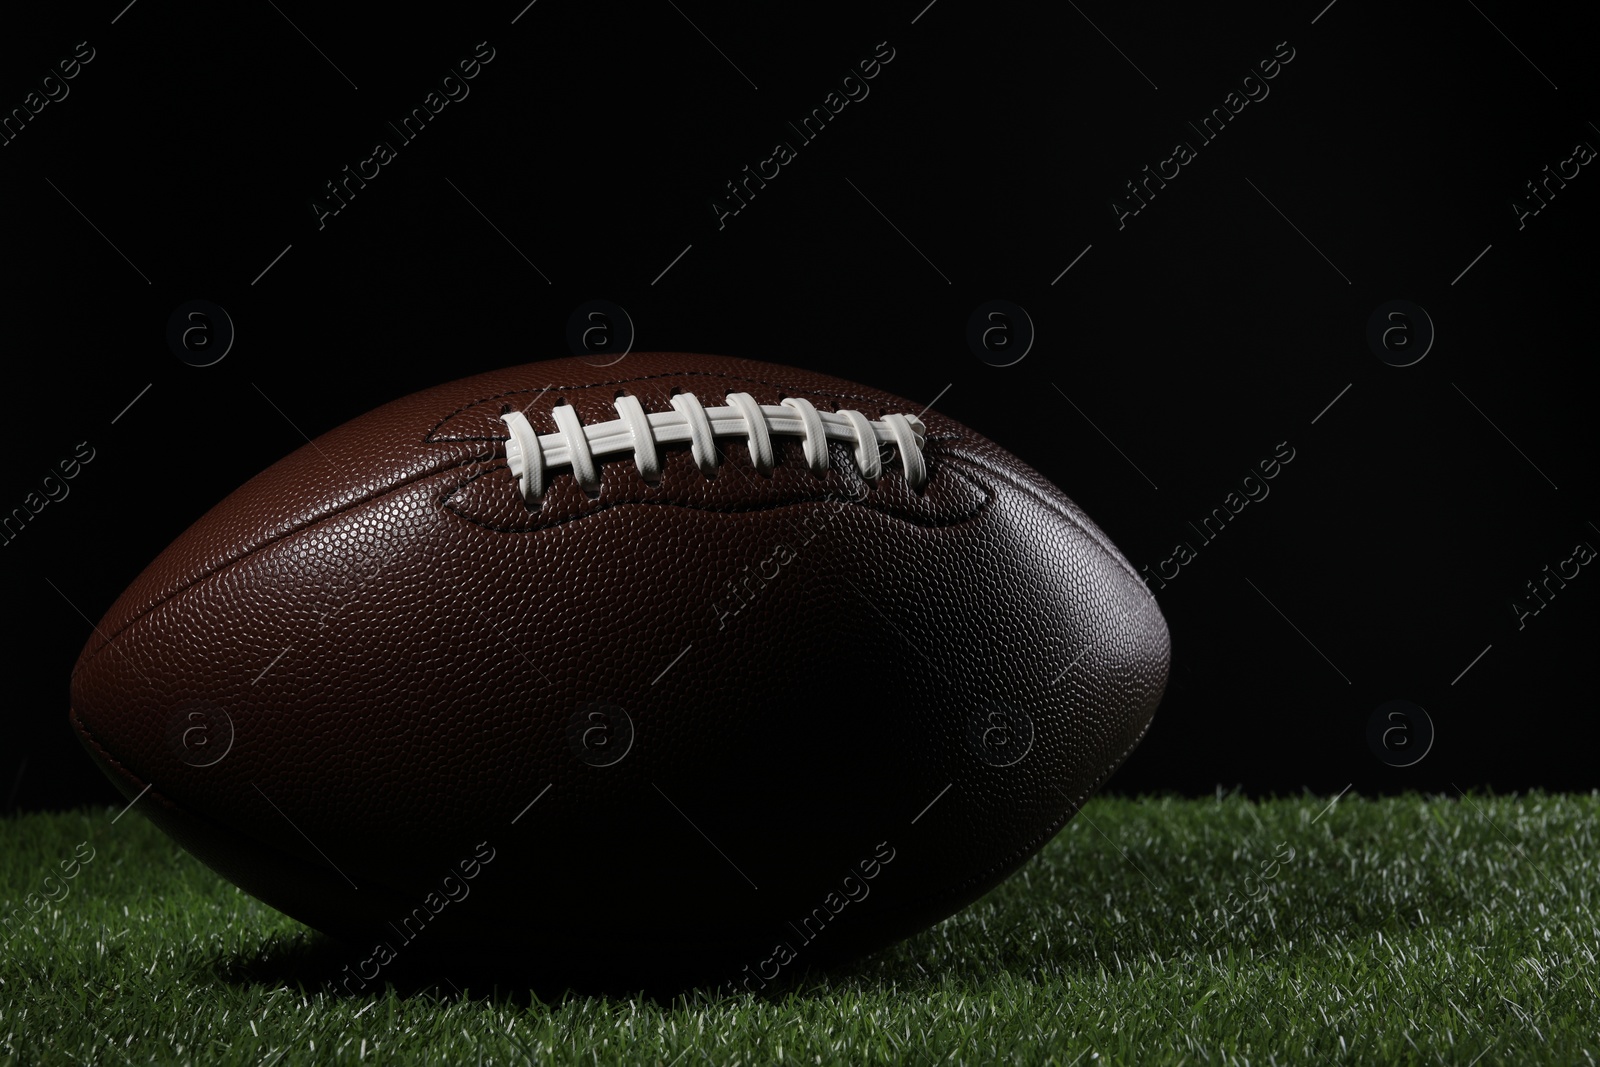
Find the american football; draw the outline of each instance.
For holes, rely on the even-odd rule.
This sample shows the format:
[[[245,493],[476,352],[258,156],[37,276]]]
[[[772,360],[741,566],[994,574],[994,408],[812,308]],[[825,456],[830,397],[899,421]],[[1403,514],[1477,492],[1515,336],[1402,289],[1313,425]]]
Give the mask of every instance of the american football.
[[[397,957],[490,958],[554,980],[729,982],[753,989],[890,944],[953,914],[1012,873],[1056,834],[1144,736],[1167,681],[1170,642],[1162,614],[1131,564],[1070,498],[1001,447],[924,405],[833,377],[761,362],[681,353],[633,353],[609,367],[563,358],[467,378],[396,400],[315,439],[237,489],[176,539],[113,604],[84,647],[71,678],[71,721],[86,750],[126,797],[191,853],[251,895],[352,947],[351,979],[363,988]]]

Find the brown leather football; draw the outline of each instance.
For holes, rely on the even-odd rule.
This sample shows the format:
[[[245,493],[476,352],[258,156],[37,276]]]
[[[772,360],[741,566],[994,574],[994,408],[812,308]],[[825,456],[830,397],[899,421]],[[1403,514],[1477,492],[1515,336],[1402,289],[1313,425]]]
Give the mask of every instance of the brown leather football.
[[[955,912],[1009,875],[1054,835],[1134,747],[1148,726],[1169,672],[1168,630],[1152,597],[1110,540],[1060,491],[1001,447],[922,405],[839,379],[766,363],[679,353],[646,353],[604,367],[569,358],[470,377],[393,402],[325,434],[246,483],[175,541],[112,606],[82,652],[72,678],[72,721],[87,750],[138,809],[214,870],[270,905],[353,946],[341,982],[361,990],[405,954],[485,957],[553,980],[730,981],[751,989],[889,944]]]

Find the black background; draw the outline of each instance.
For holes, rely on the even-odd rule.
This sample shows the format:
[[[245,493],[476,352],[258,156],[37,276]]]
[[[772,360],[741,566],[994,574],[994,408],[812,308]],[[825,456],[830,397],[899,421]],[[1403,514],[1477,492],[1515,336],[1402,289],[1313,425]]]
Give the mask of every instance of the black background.
[[[0,764],[5,811],[113,799],[67,729],[68,675],[91,624],[163,546],[245,479],[312,437],[385,401],[466,374],[567,354],[567,317],[590,298],[624,306],[638,331],[634,349],[700,351],[792,364],[873,384],[962,420],[1046,473],[1092,514],[1137,566],[1157,566],[1183,540],[1199,551],[1157,595],[1174,635],[1174,675],[1154,727],[1111,788],[1194,792],[1238,784],[1253,792],[1594,786],[1591,566],[1520,626],[1512,601],[1581,542],[1600,545],[1593,475],[1593,245],[1600,180],[1587,165],[1520,225],[1513,202],[1583,142],[1598,146],[1593,26],[1524,5],[1473,3],[1401,10],[1356,0],[1298,5],[997,7],[946,0],[877,6],[650,4],[610,8],[558,0],[442,9],[428,20],[386,9],[334,14],[289,4],[114,3],[11,11],[0,48],[0,105],[7,113],[84,40],[95,56],[0,152],[9,437],[0,514],[10,514],[85,440],[95,458],[0,548],[9,629]],[[752,166],[882,41],[895,57],[795,160],[720,228],[710,202]],[[1384,764],[1366,741],[1373,709],[1399,698],[1427,709],[1438,735],[1424,759],[1404,769]],[[993,298],[1025,307],[1038,335],[1020,363],[993,367],[967,347],[968,315]],[[165,342],[172,310],[197,298],[225,307],[238,335],[220,363],[189,366]],[[1391,367],[1366,342],[1368,316],[1391,299],[1424,307],[1438,335],[1420,363]],[[495,56],[409,145],[388,129],[482,42]],[[1283,441],[1296,458],[1211,542],[1192,529]],[[320,227],[311,202],[383,138],[397,157]],[[1294,55],[1209,145],[1190,129],[1265,59]],[[1197,157],[1121,226],[1112,201],[1185,139]]]

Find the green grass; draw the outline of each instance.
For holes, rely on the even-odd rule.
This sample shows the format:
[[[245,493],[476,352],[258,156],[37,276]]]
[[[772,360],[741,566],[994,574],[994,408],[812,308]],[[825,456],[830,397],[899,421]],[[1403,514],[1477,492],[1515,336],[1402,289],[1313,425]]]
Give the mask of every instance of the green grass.
[[[1530,1063],[1596,1064],[1600,1057],[1595,905],[1600,794],[1510,797],[1274,800],[1097,799],[1013,879],[947,922],[848,970],[809,977],[788,992],[762,996],[698,994],[666,1002],[427,987],[349,998],[330,986],[340,951],[215,877],[137,816],[101,810],[0,820],[0,903],[8,916],[30,893],[60,897],[0,936],[0,1063],[362,1063],[810,1064],[1035,1063],[1083,1064]],[[95,852],[70,881],[45,882],[83,842]]]

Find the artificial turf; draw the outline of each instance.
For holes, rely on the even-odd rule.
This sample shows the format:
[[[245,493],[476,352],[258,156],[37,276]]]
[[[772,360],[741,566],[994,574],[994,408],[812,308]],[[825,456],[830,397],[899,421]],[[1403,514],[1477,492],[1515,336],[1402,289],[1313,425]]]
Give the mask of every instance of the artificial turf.
[[[478,988],[467,975],[418,977],[402,989],[349,997],[332,984],[350,953],[224,883],[138,816],[102,810],[0,819],[0,1062],[8,1063],[889,1064],[959,1063],[1160,1064],[1596,1064],[1600,1059],[1596,902],[1600,794],[1248,800],[1098,798],[1012,879],[943,924],[845,970],[805,976],[795,988],[758,995],[703,992],[672,999],[535,996],[518,988]]]

